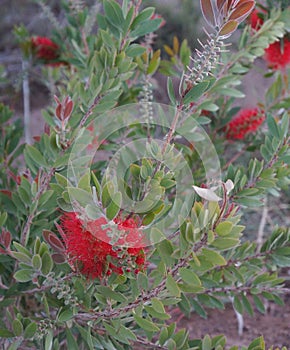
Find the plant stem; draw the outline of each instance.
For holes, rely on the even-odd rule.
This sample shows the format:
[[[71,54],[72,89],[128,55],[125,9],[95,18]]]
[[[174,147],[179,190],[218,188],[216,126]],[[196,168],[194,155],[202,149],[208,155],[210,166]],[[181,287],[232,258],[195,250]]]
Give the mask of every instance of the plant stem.
[[[29,77],[28,72],[29,66],[29,62],[23,58],[22,62],[23,78],[22,84],[23,90],[23,95],[24,115],[24,127],[25,139],[25,143],[30,144],[31,142],[30,121],[30,112],[31,114],[30,107],[30,96]]]
[[[259,252],[262,246],[263,242],[264,231],[267,220],[268,211],[267,200],[267,196],[265,196],[263,210],[262,209],[262,214],[258,230],[257,238],[256,243],[257,241],[257,251]]]
[[[21,244],[26,245],[29,237],[29,233],[32,222],[36,214],[37,210],[37,205],[34,205],[34,208],[29,215],[26,222],[21,234]],[[46,191],[49,185],[51,179],[54,174],[55,170],[54,168],[51,168],[49,172],[46,174],[44,174],[42,183],[41,183],[38,191],[34,199],[34,203],[38,201],[43,193]]]

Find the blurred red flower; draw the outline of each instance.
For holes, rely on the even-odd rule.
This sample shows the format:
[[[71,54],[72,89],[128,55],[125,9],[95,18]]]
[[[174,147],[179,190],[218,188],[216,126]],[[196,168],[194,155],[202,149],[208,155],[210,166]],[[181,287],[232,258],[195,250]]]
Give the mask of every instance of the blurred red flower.
[[[274,43],[269,45],[269,47],[265,50],[265,54],[264,58],[267,62],[268,66],[276,70],[280,69],[284,69],[286,66],[290,64],[290,42],[287,38],[283,38],[282,40],[274,42]]]
[[[50,39],[46,37],[41,37],[37,36],[31,38],[31,44],[32,50],[36,57],[38,59],[42,61],[46,64],[54,66],[58,66],[64,64],[63,62],[57,61],[60,57],[59,46]]]
[[[261,13],[256,9],[254,9],[250,15],[248,20],[252,28],[256,30],[260,29],[262,25],[264,22],[264,20],[260,17]]]
[[[84,224],[75,212],[63,214],[61,221],[61,227],[65,233],[64,237],[66,248],[66,253],[70,263],[84,275],[91,278],[101,278],[106,275],[114,273],[121,275],[125,272],[132,271],[136,273],[144,269],[145,260],[145,254],[143,249],[137,246],[138,248],[122,246],[118,243],[113,245],[107,242],[112,239],[108,237],[109,229],[104,227],[109,222],[104,218],[100,218]],[[124,220],[116,219],[117,228],[120,232],[129,228],[129,231],[134,233],[130,239],[132,240],[137,231],[137,223],[132,219]]]
[[[240,110],[238,114],[230,121],[226,127],[226,139],[243,139],[247,134],[256,132],[265,119],[265,116],[263,112],[257,108],[252,109],[244,109]]]

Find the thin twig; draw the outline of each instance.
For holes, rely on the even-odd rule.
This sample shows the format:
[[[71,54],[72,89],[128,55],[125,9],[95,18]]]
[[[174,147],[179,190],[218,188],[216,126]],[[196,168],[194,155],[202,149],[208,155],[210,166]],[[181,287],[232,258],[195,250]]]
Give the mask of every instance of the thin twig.
[[[32,222],[38,209],[36,205],[35,205],[33,210],[32,211],[29,215],[26,222],[21,234],[21,243],[25,245],[26,245],[29,235],[30,228],[32,224]],[[42,194],[46,191],[49,185],[51,179],[54,174],[55,170],[55,168],[51,168],[49,172],[46,174],[44,174],[44,179],[42,183],[41,183],[38,191],[34,199],[34,202],[37,202],[40,198]]]
[[[203,291],[202,290],[202,294],[208,294],[223,293],[238,292],[236,293],[245,292],[250,292],[253,288],[253,286],[247,286],[241,285],[243,286],[233,286],[219,287],[215,288],[215,287],[207,289]],[[275,287],[259,286],[259,291],[262,292],[278,293],[289,294],[290,292],[290,288],[284,287],[280,287],[280,288],[277,286]]]
[[[43,292],[46,290],[51,288],[55,286],[56,284],[56,283],[64,281],[69,280],[73,277],[77,275],[75,274],[77,273],[73,272],[69,274],[68,274],[63,277],[59,279],[55,279],[53,284],[44,284],[40,287],[37,287],[29,290],[25,290],[21,292],[21,293],[25,295],[29,295]]]
[[[29,77],[28,73],[29,65],[28,61],[25,59],[23,59],[22,62],[23,78],[22,83],[23,91],[23,95],[24,115],[24,125],[25,143],[30,144],[31,142],[30,119],[30,115],[31,113],[30,106],[30,92],[29,81]]]
[[[98,104],[100,100],[100,96],[97,96],[94,100],[93,102],[86,113],[82,119],[80,123],[80,127],[83,127],[87,120],[93,112],[94,109]]]
[[[263,242],[264,231],[267,220],[268,211],[267,200],[267,196],[265,196],[263,210],[262,209],[262,214],[258,229],[257,238],[256,243],[257,241],[257,251],[259,252],[262,246]]]

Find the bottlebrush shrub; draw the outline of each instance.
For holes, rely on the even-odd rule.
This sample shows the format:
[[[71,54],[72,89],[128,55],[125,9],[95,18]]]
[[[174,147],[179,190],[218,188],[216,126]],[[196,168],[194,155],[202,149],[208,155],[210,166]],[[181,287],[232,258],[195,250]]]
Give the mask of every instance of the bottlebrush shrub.
[[[60,48],[61,55],[69,65],[65,67],[44,67],[49,73],[51,91],[55,94],[54,102],[42,113],[47,124],[44,133],[38,136],[33,144],[19,145],[21,127],[13,122],[13,113],[7,106],[0,105],[2,136],[0,141],[2,166],[1,170],[0,261],[1,276],[0,323],[1,346],[8,349],[142,349],[227,349],[225,336],[205,335],[199,340],[186,329],[181,329],[170,313],[176,307],[189,318],[192,312],[206,317],[207,307],[223,309],[230,301],[238,314],[265,312],[265,300],[283,305],[283,293],[290,292],[280,274],[281,267],[290,266],[290,230],[282,224],[265,237],[263,242],[247,241],[243,235],[249,228],[240,224],[247,216],[247,208],[263,206],[266,199],[274,195],[282,201],[289,184],[289,106],[289,69],[273,71],[271,83],[257,107],[263,114],[249,106],[246,111],[240,108],[238,99],[248,100],[239,87],[242,79],[269,45],[285,36],[290,11],[273,9],[269,18],[254,34],[249,26],[238,28],[254,8],[254,1],[201,1],[201,9],[210,31],[206,40],[194,54],[184,40],[181,44],[175,37],[173,47],[165,46],[170,60],[162,60],[162,52],[153,48],[155,33],[163,23],[151,7],[141,8],[141,2],[104,0],[101,6],[71,6],[62,2],[65,23],[58,23],[54,15],[42,1],[38,2],[55,27],[52,39]],[[168,107],[154,101],[153,76],[157,70],[167,76]],[[264,349],[276,344],[265,344],[262,335],[242,349]],[[231,50],[225,42],[236,30],[239,34],[238,52]],[[228,134],[238,125],[247,126],[239,137],[228,141]],[[173,78],[179,80],[179,91],[174,87]]]

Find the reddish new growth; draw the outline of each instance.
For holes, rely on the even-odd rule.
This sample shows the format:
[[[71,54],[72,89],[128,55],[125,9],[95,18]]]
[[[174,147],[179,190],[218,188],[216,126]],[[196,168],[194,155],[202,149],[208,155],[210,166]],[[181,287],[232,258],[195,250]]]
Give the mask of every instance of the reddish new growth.
[[[159,14],[153,14],[150,19],[152,20],[157,19],[162,19],[161,24],[160,22],[159,28],[163,27],[166,23],[166,22],[163,17]]]
[[[59,59],[60,55],[59,50],[59,46],[50,39],[46,37],[42,37],[36,36],[37,37],[32,37],[31,42],[32,49],[35,54],[36,58],[44,62],[45,64],[53,66],[58,66],[64,63],[56,61]]]
[[[286,66],[290,64],[290,41],[286,38],[285,38],[280,41],[277,41],[272,44],[265,50],[265,54],[264,58],[268,64],[268,66],[276,70],[281,69],[285,69]]]
[[[90,278],[101,278],[106,275],[111,275],[113,272],[120,275],[131,271],[137,274],[139,271],[144,269],[145,259],[145,255],[144,251],[140,246],[140,229],[137,228],[136,222],[132,219],[128,219],[123,221],[120,219],[116,220],[117,228],[120,232],[127,231],[127,236],[133,245],[122,246],[119,244],[128,240],[123,239],[116,241],[119,243],[113,245],[109,243],[110,239],[107,234],[111,231],[107,227],[103,227],[109,224],[105,218],[100,218],[85,224],[82,221],[77,214],[72,212],[64,214],[61,219],[61,226],[65,234],[64,238],[66,247],[66,253],[70,263],[84,275]],[[134,246],[134,238],[139,239],[135,249]]]
[[[249,134],[256,132],[265,119],[264,113],[257,108],[252,109],[243,109],[230,121],[226,127],[226,135],[227,139],[242,139]]]

